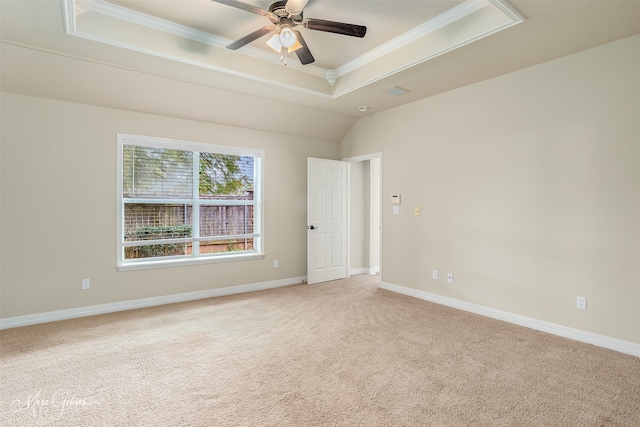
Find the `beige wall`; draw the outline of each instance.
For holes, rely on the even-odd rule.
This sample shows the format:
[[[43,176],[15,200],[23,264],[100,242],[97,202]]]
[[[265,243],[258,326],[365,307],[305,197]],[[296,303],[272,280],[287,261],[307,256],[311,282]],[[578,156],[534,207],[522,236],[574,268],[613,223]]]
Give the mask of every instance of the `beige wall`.
[[[306,157],[338,158],[338,143],[231,127],[11,94],[2,92],[1,141],[1,234],[1,296],[0,317],[4,318],[86,306],[306,276]],[[209,143],[265,149],[265,259],[258,260],[123,272],[116,271],[116,136],[119,132]],[[81,291],[81,278],[91,278],[91,290]],[[279,269],[273,269],[273,259],[279,259]]]
[[[341,157],[348,157],[383,151],[383,281],[635,343],[640,343],[640,35],[361,119],[342,142]],[[391,215],[391,205],[386,202],[394,192],[402,194],[401,215]],[[576,310],[576,296],[588,297],[588,310]],[[446,272],[455,273],[455,284],[446,283]],[[440,280],[431,280],[432,268],[440,271]],[[421,206],[421,216],[413,216],[413,206]]]

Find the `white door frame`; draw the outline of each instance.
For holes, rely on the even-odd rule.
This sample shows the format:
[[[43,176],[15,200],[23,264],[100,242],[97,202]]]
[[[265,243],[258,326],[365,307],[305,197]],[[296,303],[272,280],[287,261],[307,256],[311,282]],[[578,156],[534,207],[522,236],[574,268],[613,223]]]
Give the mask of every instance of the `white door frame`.
[[[351,195],[351,181],[350,164],[353,163],[375,159],[379,159],[380,164],[379,183],[380,193],[379,204],[380,202],[379,211],[381,216],[380,220],[379,239],[379,257],[379,272],[380,280],[382,280],[382,229],[382,207],[383,203],[382,198],[382,151],[374,153],[351,157],[341,159],[347,163],[347,243],[347,277],[350,277],[350,261],[351,239],[351,231],[350,227],[351,213],[350,205]]]

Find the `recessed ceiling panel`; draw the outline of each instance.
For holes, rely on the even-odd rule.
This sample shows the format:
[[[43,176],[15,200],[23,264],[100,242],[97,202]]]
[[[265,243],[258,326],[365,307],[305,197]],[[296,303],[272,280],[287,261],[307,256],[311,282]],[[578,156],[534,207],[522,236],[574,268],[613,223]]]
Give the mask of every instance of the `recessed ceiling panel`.
[[[234,51],[224,48],[230,43],[264,26],[273,25],[267,17],[209,0],[166,1],[98,0],[65,0],[66,27],[69,34],[210,69],[322,96],[335,98],[521,22],[522,18],[502,0],[433,1],[356,1],[332,2],[310,1],[304,9],[304,18],[311,16],[339,22],[357,23],[368,27],[365,38],[352,37],[298,27],[317,62],[310,65],[300,65],[295,54],[281,55],[267,48],[268,34]],[[246,2],[263,9],[269,9],[269,2]]]

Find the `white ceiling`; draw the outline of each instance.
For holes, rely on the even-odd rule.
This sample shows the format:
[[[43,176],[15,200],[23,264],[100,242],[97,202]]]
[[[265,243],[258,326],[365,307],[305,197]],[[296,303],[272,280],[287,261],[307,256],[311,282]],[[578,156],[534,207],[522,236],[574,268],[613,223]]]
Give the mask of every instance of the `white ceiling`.
[[[518,0],[444,0],[342,1],[310,0],[304,11],[305,18],[317,18],[366,25],[368,34],[361,39],[300,28],[317,62],[303,67],[292,53],[284,66],[278,54],[266,47],[266,36],[234,52],[224,48],[226,44],[270,23],[267,18],[208,0],[0,0],[0,35],[2,40],[0,82],[3,91],[266,130],[338,142],[360,117],[600,45],[640,33],[640,0],[558,1]],[[409,91],[396,97],[386,91],[396,85]],[[267,9],[271,1],[245,0],[252,5]],[[359,106],[369,106],[368,111],[360,111]]]
[[[462,2],[464,0],[435,1],[343,1],[311,0],[304,9],[304,18],[317,18],[366,25],[368,29],[367,36],[362,39],[345,37],[328,33],[301,30],[306,40],[316,57],[315,65],[327,69],[334,69],[433,18]],[[114,0],[106,0],[107,2],[173,22],[230,40],[235,40],[266,25],[272,25],[267,18],[208,0],[164,1]],[[255,0],[243,0],[246,3],[257,6],[266,10],[273,1]],[[266,37],[253,43],[253,47],[275,54],[266,46]],[[394,25],[388,25],[391,18]],[[291,59],[295,61],[295,54]]]

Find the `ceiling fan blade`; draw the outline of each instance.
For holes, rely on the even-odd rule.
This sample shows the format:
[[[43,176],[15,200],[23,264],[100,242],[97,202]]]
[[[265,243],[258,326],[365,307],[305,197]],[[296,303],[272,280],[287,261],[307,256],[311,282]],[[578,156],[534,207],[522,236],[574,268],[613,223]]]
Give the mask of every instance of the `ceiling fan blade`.
[[[310,0],[288,0],[285,7],[289,10],[296,12],[297,14],[301,13],[304,8],[308,2]]]
[[[295,52],[302,65],[306,65],[314,62],[315,60],[308,47],[304,39],[299,31],[294,30],[294,32],[298,41],[302,46],[300,49],[295,50]]]
[[[226,46],[226,48],[232,50],[236,50],[267,34],[268,34],[277,28],[274,26],[266,26],[247,35],[237,40]]]
[[[269,16],[269,12],[267,10],[236,0],[211,0],[213,1],[222,4],[237,8],[243,10],[263,16]]]
[[[365,36],[367,29],[365,26],[318,19],[306,19],[304,22],[304,26],[309,29],[319,31],[328,32],[362,38]]]

